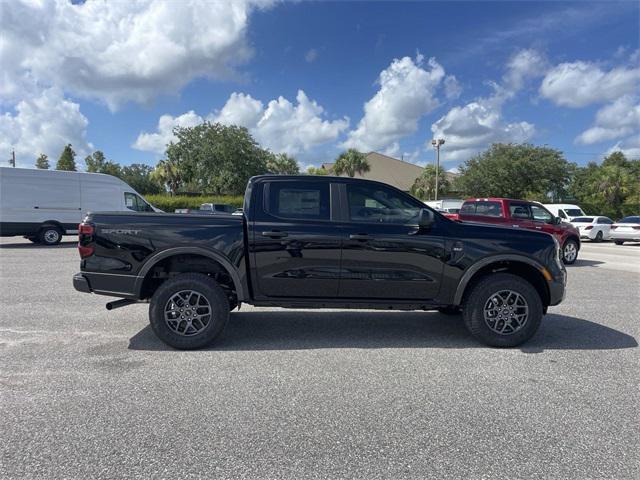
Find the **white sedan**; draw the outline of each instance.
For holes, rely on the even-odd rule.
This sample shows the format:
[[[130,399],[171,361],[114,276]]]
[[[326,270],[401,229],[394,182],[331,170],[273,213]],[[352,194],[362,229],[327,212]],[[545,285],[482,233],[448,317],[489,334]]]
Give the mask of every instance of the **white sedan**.
[[[570,223],[578,229],[580,234],[580,238],[587,239],[597,242],[610,239],[610,228],[614,223],[610,218],[603,216],[580,216],[572,219]]]
[[[621,245],[626,241],[640,242],[640,216],[629,216],[611,225],[611,239],[613,239],[616,245]]]

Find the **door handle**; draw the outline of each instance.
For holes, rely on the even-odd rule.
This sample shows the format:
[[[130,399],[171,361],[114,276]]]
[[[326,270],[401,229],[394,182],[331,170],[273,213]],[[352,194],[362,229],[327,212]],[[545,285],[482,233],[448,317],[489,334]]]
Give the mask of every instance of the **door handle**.
[[[261,232],[261,235],[265,237],[274,238],[283,238],[288,236],[289,235],[285,232],[274,230],[272,231],[267,231]]]
[[[542,228],[541,226],[536,226],[535,228],[539,230],[543,229]]]
[[[350,234],[349,237],[351,240],[355,240],[362,241],[369,240],[373,237],[371,237],[367,234]]]

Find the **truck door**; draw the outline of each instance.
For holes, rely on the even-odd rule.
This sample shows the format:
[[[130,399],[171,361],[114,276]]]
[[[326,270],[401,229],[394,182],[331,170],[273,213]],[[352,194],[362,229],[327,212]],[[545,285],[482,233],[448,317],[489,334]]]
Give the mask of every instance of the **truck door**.
[[[326,179],[312,180],[275,179],[255,186],[258,190],[253,197],[252,214],[249,226],[249,246],[256,289],[254,293],[256,299],[280,297],[333,298],[337,297],[341,254],[341,236],[331,220],[331,185]]]
[[[424,205],[406,194],[380,184],[346,183],[341,184],[342,203],[348,206],[344,208],[345,222],[338,227],[345,233],[342,256],[342,264],[339,296],[343,298],[357,298],[415,300],[429,300],[435,298],[439,292],[444,264],[444,238],[439,234],[437,223],[428,231],[419,231],[417,224],[418,216]]]
[[[513,202],[509,202],[509,214],[510,218],[507,225],[518,228],[532,229],[536,229],[536,225],[533,224],[530,205],[526,203]]]

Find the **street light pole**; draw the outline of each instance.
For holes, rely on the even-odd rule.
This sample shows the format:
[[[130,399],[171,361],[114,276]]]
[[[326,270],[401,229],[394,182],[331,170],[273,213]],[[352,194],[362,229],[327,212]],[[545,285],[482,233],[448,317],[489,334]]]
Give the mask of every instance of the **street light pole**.
[[[440,146],[445,143],[445,139],[432,139],[432,145],[436,150],[436,166],[435,189],[435,199],[437,202],[438,198],[439,174],[440,154]]]

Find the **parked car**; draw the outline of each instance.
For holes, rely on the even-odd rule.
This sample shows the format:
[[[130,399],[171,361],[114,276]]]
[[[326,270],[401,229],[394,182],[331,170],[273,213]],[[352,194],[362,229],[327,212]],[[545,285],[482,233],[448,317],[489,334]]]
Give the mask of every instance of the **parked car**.
[[[488,345],[507,347],[523,343],[535,333],[548,306],[559,304],[563,299],[567,273],[560,258],[559,242],[543,232],[450,221],[399,189],[374,181],[342,177],[269,175],[251,178],[246,191],[244,215],[215,217],[147,213],[135,215],[108,212],[88,214],[79,229],[80,272],[73,277],[75,289],[122,298],[106,305],[110,309],[141,301],[150,301],[150,323],[157,336],[168,345],[183,349],[200,348],[212,342],[222,332],[231,311],[243,301],[257,306],[275,306],[291,308],[368,308],[408,310],[439,310],[445,313],[461,313],[471,334]]]
[[[596,242],[599,242],[610,239],[610,227],[614,222],[610,218],[603,216],[588,216],[586,217],[575,217],[570,223],[579,230],[581,240],[582,239],[589,239]]]
[[[78,232],[78,225],[88,211],[125,211],[160,212],[141,197],[134,189],[118,178],[105,174],[22,168],[0,167],[0,236],[23,236],[35,243],[54,245],[60,242],[64,234],[74,234]]]
[[[233,214],[237,210],[233,206],[225,204],[204,203],[197,209],[175,209],[174,213],[202,214],[217,215],[220,214]]]
[[[640,216],[628,216],[611,225],[611,231],[610,235],[612,240],[614,241],[616,245],[621,245],[626,241],[640,242]]]
[[[580,247],[580,235],[577,229],[569,223],[562,222],[560,218],[553,215],[539,203],[530,201],[501,198],[476,198],[466,200],[459,213],[459,220],[503,225],[541,231],[554,235],[562,247],[562,258],[565,264],[572,264],[576,261]]]
[[[543,206],[555,216],[561,218],[562,221],[569,222],[574,218],[580,216],[588,216],[578,205],[570,204],[543,204]]]

